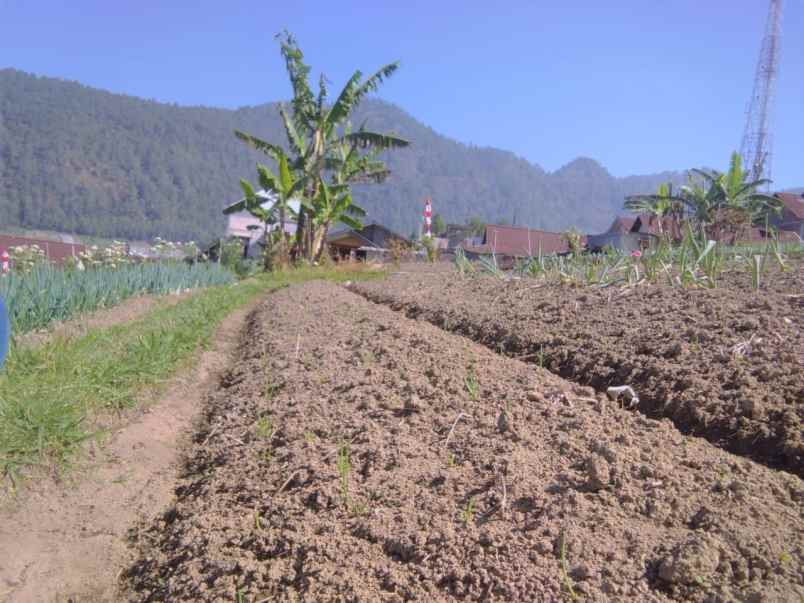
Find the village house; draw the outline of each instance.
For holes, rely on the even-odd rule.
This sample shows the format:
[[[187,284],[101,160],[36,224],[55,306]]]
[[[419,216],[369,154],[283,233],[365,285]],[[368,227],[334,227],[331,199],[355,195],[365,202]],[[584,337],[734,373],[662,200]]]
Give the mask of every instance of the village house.
[[[410,246],[408,239],[389,229],[377,223],[371,223],[358,230],[347,228],[331,232],[327,237],[327,243],[333,257],[337,259],[351,258],[369,261],[387,259],[389,248],[395,241],[406,246]]]
[[[769,224],[777,228],[780,232],[785,231],[797,234],[799,239],[804,240],[804,193],[776,193],[775,196],[782,202],[783,206],[781,214],[773,216],[769,219]]]
[[[240,241],[243,247],[243,257],[250,258],[256,258],[261,257],[265,244],[266,225],[245,209],[247,200],[243,199],[231,204],[224,208],[223,212],[228,218],[224,239],[229,240],[234,239]],[[276,204],[277,196],[273,193],[260,189],[254,194],[262,200],[261,207],[266,210],[270,210]],[[297,226],[296,222],[288,216],[285,223],[285,232],[291,236],[295,234]],[[301,203],[297,200],[291,200],[288,204],[294,213],[298,213]],[[267,227],[269,232],[279,228],[278,223]]]
[[[461,246],[468,256],[473,257],[484,255],[495,255],[499,261],[512,263],[514,259],[554,254],[565,254],[570,252],[570,248],[565,236],[561,233],[504,225],[486,225],[483,237],[479,243],[472,240],[465,242]],[[586,244],[586,236],[582,235],[580,242],[582,249]]]

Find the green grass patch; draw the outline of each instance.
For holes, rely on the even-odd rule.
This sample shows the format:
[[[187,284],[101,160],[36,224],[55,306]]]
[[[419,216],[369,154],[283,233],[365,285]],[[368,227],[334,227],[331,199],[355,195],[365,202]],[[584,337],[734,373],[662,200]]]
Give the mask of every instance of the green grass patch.
[[[221,322],[228,314],[269,290],[315,278],[341,281],[382,276],[380,272],[357,272],[340,269],[313,268],[257,277],[236,284],[209,288],[171,307],[156,309],[140,319],[126,324],[94,330],[77,339],[56,338],[40,346],[12,348],[5,369],[0,374],[0,474],[15,479],[26,467],[39,465],[61,469],[67,466],[84,441],[96,435],[92,419],[97,412],[121,410],[133,406],[142,390],[161,384],[200,349],[207,345]]]

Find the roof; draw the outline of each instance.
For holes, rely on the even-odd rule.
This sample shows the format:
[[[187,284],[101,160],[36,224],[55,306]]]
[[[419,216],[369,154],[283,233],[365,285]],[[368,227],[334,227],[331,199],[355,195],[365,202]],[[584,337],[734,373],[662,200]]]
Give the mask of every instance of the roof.
[[[487,225],[482,245],[466,246],[467,251],[480,254],[491,254],[524,257],[534,256],[540,253],[548,254],[569,252],[569,246],[562,233],[551,232],[518,227],[499,225]],[[586,243],[586,237],[584,234],[581,239],[582,245]]]
[[[636,221],[636,217],[618,216],[613,222],[609,228],[607,232],[611,233],[615,232],[622,233],[630,232],[632,229]]]
[[[644,213],[638,215],[634,220],[632,227],[630,231],[635,232],[656,235],[672,232],[673,222],[670,217],[665,217],[661,218],[662,230],[660,230],[659,225],[660,220],[656,215]]]
[[[774,235],[769,235],[767,231],[763,228],[757,227],[753,227],[747,231],[746,236],[740,237],[739,242],[757,242],[766,241],[774,236],[781,242],[800,242],[801,240],[796,232],[782,229],[777,230]]]
[[[5,235],[0,235],[0,253],[7,251],[12,247],[21,246],[36,245],[45,252],[46,256],[51,262],[62,263],[68,257],[75,257],[86,250],[85,245],[79,244],[59,242],[47,240]]]
[[[790,193],[776,193],[775,196],[782,201],[786,209],[792,213],[796,218],[804,220],[804,194]]]
[[[270,209],[277,202],[277,194],[261,189],[255,192],[255,196],[266,201],[260,204],[263,209]],[[243,211],[245,210],[246,198],[241,198],[240,200],[229,205],[223,209],[223,213],[226,215]],[[288,203],[288,205],[294,212],[298,212],[301,205],[299,200],[295,199],[291,199]]]
[[[346,242],[350,238],[354,238],[363,245],[373,248],[377,248],[374,242],[362,235],[361,232],[350,228],[348,228],[328,234],[326,239],[327,243],[336,243],[340,241]]]

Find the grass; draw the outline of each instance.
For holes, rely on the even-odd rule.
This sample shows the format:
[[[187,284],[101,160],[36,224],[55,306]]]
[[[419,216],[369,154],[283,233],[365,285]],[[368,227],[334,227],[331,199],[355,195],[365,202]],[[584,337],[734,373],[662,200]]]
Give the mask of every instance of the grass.
[[[269,290],[315,278],[322,278],[339,281],[374,277],[382,274],[318,268],[267,275],[230,285],[209,288],[170,307],[156,309],[140,319],[123,325],[91,330],[84,336],[69,340],[56,338],[39,346],[12,348],[5,367],[0,373],[0,477],[7,476],[13,484],[29,469],[37,466],[58,471],[68,468],[85,441],[99,434],[97,417],[109,411],[119,412],[134,406],[144,391],[161,385],[209,343],[219,324],[228,314]]]

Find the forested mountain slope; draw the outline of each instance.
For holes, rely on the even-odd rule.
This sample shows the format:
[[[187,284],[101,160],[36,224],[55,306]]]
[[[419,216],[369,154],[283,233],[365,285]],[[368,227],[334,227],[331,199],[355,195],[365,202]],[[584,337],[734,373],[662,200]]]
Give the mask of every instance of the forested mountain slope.
[[[240,196],[239,177],[255,179],[255,163],[266,159],[234,138],[233,129],[241,129],[279,143],[285,140],[275,103],[235,110],[176,106],[102,91],[71,82],[0,69],[0,226],[19,226],[125,238],[162,237],[203,240],[219,235],[223,224],[220,208]],[[358,188],[356,199],[369,211],[369,217],[407,234],[419,223],[423,197],[432,196],[435,210],[449,221],[463,221],[471,216],[556,230],[574,225],[587,232],[604,229],[621,206],[624,194],[651,192],[668,177],[681,182],[678,172],[616,179],[594,160],[580,157],[552,174],[507,151],[466,145],[440,135],[397,107],[378,100],[368,100],[359,109],[356,124],[367,120],[369,129],[394,132],[413,141],[411,148],[389,154],[387,160],[393,174],[385,185]],[[287,86],[277,81],[277,98]]]

